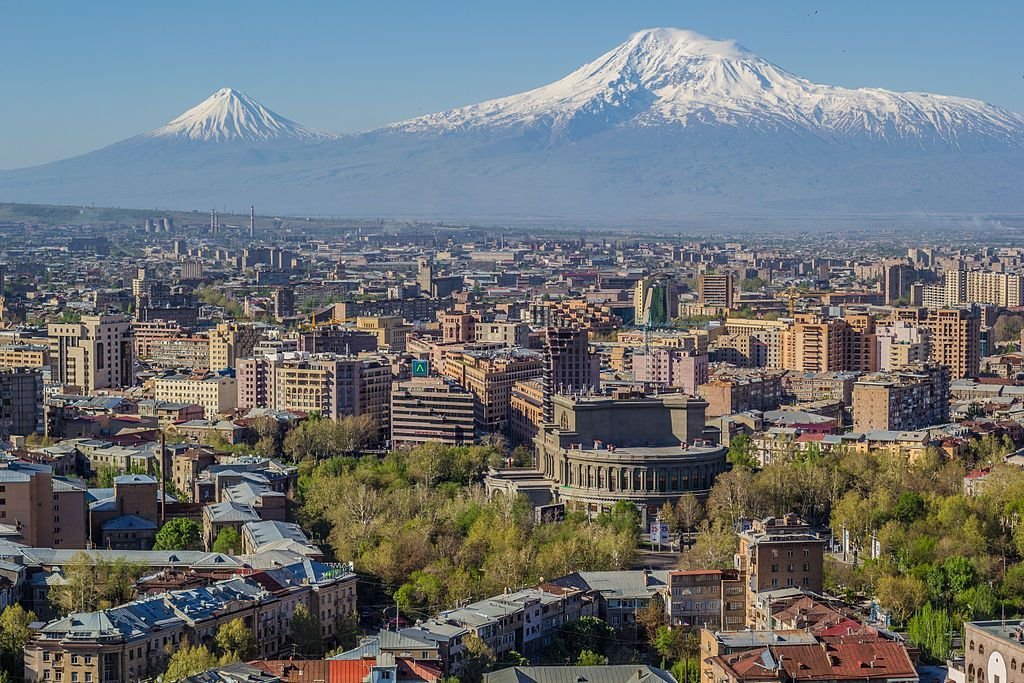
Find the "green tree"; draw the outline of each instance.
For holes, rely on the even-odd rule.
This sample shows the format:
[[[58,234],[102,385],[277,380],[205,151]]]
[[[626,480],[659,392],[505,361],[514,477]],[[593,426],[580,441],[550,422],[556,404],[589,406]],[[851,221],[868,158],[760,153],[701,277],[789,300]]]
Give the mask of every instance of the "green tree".
[[[576,666],[603,666],[608,665],[609,661],[608,657],[591,650],[582,650],[579,655],[576,662]]]
[[[257,645],[254,635],[241,618],[237,618],[220,626],[215,637],[215,641],[219,650],[228,661],[237,661],[250,659],[257,653]]]
[[[322,655],[324,647],[320,620],[315,614],[311,613],[305,605],[299,604],[295,609],[292,618],[290,631],[292,640],[296,647],[298,653],[305,658],[315,658]]]
[[[637,533],[640,522],[640,514],[636,505],[629,501],[617,501],[612,507],[610,511],[603,512],[596,517],[595,522],[604,526],[609,527],[621,532]]]
[[[212,546],[212,552],[233,555],[241,554],[242,544],[240,535],[234,527],[228,526],[222,529],[218,534]]]
[[[600,654],[606,654],[608,647],[614,636],[614,631],[608,623],[596,617],[583,617],[577,621],[564,624],[560,630],[559,635],[568,653],[570,661],[576,661],[584,650],[591,650]]]
[[[919,647],[929,660],[937,662],[942,662],[946,660],[951,650],[954,625],[949,613],[945,610],[933,607],[931,603],[927,603],[909,620],[907,634],[911,643]]]
[[[216,656],[204,646],[193,647],[188,642],[184,642],[177,649],[173,650],[163,679],[171,683],[184,679],[217,666],[219,662]]]
[[[96,589],[96,577],[95,564],[90,556],[83,551],[74,554],[62,569],[62,581],[49,590],[49,600],[58,610],[61,614],[66,615],[78,612],[84,612],[93,611],[97,608],[100,596]]]
[[[466,683],[478,683],[482,680],[482,676],[494,666],[496,659],[493,650],[480,638],[473,634],[469,634],[464,640],[463,664],[460,679]]]
[[[24,664],[24,648],[32,637],[33,632],[30,626],[37,618],[33,612],[26,610],[18,604],[7,606],[0,615],[0,660],[5,671],[22,671]]]
[[[928,599],[929,591],[927,583],[923,580],[914,576],[900,576],[896,575],[883,577],[878,583],[876,590],[876,595],[881,605],[890,611],[896,624],[905,624],[909,618],[925,605]]]
[[[744,467],[748,469],[755,470],[760,466],[755,456],[753,443],[749,434],[740,434],[730,440],[729,447],[727,453],[727,461],[736,467]]]
[[[201,527],[197,522],[187,518],[179,517],[167,521],[156,534],[154,546],[154,550],[198,550],[202,548]]]
[[[739,539],[731,526],[721,522],[711,523],[705,520],[699,529],[694,545],[680,555],[680,567],[684,569],[726,569],[732,567],[734,562],[733,557],[738,547]]]

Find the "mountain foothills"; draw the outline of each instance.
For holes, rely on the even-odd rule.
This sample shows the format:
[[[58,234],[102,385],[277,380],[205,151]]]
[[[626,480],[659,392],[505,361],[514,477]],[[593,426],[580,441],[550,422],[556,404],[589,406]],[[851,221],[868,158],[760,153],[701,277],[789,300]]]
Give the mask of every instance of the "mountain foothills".
[[[921,93],[900,93],[874,88],[847,89],[808,82],[735,44],[676,29],[651,29],[634,34],[626,42],[554,83],[524,93],[408,120],[365,133],[337,135],[313,131],[279,115],[243,94],[226,87],[164,126],[85,155],[32,168],[0,173],[0,200],[126,206],[245,206],[254,202],[269,212],[523,221],[675,222],[685,217],[754,218],[888,214],[910,215],[998,213],[1024,211],[1024,197],[1016,190],[1024,179],[1024,117],[977,100]]]

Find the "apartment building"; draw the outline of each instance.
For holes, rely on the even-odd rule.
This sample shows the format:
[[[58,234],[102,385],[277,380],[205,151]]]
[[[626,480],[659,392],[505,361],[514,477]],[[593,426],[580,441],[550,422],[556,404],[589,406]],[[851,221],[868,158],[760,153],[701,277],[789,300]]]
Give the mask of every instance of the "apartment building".
[[[49,346],[45,344],[22,343],[0,344],[0,367],[49,368],[50,363],[49,356]]]
[[[414,446],[429,442],[437,442],[449,445],[461,445],[471,443],[475,440],[475,412],[473,395],[450,380],[437,377],[415,378],[393,384],[391,394],[391,439],[393,447]]]
[[[816,534],[797,516],[790,514],[780,518],[767,518],[763,520],[754,520],[752,526],[739,534],[739,547],[736,557],[736,567],[745,578],[747,627],[762,630],[767,628],[770,615],[758,610],[761,603],[756,599],[760,594],[786,588],[796,588],[815,593],[821,593],[823,584],[823,560],[825,541]]]
[[[236,370],[239,409],[265,408],[303,412],[316,412],[333,419],[354,415],[371,415],[382,430],[382,436],[387,435],[392,377],[391,365],[376,359],[365,359],[329,354],[310,354],[293,352],[240,360]]]
[[[826,318],[816,314],[796,314],[794,325],[781,332],[782,364],[785,369],[803,372],[870,371],[877,369],[874,322],[868,315],[853,315],[842,318]]]
[[[25,436],[44,433],[45,429],[43,395],[43,374],[40,369],[27,367],[0,368],[0,437],[5,438],[15,435]]]
[[[706,400],[708,404],[706,414],[708,418],[719,417],[749,410],[773,410],[779,407],[782,399],[782,387],[781,380],[784,372],[776,370],[734,370],[729,372],[719,372],[712,376],[708,382],[698,386],[697,394]]]
[[[718,630],[743,628],[745,621],[745,595],[743,577],[735,570],[702,570],[670,570],[667,575],[666,586],[661,590],[669,623],[676,627]]]
[[[863,377],[853,385],[853,426],[855,431],[864,432],[875,430],[910,431],[948,422],[949,418],[949,391],[950,377],[948,367],[933,364],[907,365],[902,370],[889,373],[879,373]]]
[[[876,330],[878,370],[887,372],[901,369],[906,366],[928,362],[930,355],[930,333],[928,329],[906,321],[895,321],[889,324],[878,326]]]
[[[260,327],[252,324],[233,322],[220,323],[209,334],[209,370],[221,370],[227,368],[235,368],[239,360],[252,355],[254,346],[262,339],[263,332]]]
[[[698,283],[698,292],[699,302],[705,307],[711,307],[729,309],[733,307],[734,299],[734,283],[732,273],[706,273],[699,276]]]
[[[359,316],[356,320],[356,329],[375,335],[377,339],[378,346],[391,352],[402,352],[406,350],[406,336],[413,329],[412,325],[406,324],[404,318],[400,316]]]
[[[66,548],[85,548],[88,537],[86,491],[66,480],[54,477],[50,466],[8,458],[0,459],[0,527],[8,528],[10,538],[31,547]]]
[[[30,682],[99,683],[118,681],[133,683],[151,679],[163,671],[172,652],[186,642],[201,643],[213,638],[220,626],[240,618],[255,636],[259,658],[271,658],[288,651],[292,616],[300,603],[320,620],[323,640],[329,645],[337,641],[336,627],[342,617],[356,613],[356,576],[350,571],[308,560],[192,589],[171,591],[98,612],[77,613],[44,624],[25,648],[25,680]]]
[[[80,323],[56,323],[48,325],[49,351],[53,381],[58,384],[76,387],[87,394],[103,389],[130,386],[133,382],[133,349],[131,339],[131,324],[125,315],[106,315],[83,316]]]
[[[591,353],[587,331],[579,329],[549,327],[544,330],[544,370],[541,378],[548,394],[566,394],[585,393],[597,390],[600,383],[600,358]]]
[[[513,383],[510,404],[510,429],[511,445],[516,446],[524,445],[532,449],[543,419],[544,407],[544,391],[542,383],[536,380],[524,380]]]
[[[973,378],[978,376],[980,369],[980,355],[981,321],[978,312],[969,309],[949,308],[936,310],[923,308],[902,308],[894,311],[890,322],[904,321],[926,329],[929,334],[929,358],[931,362],[947,366],[950,370],[951,379]]]
[[[237,408],[238,395],[237,382],[234,377],[212,373],[189,375],[180,374],[158,377],[154,381],[154,399],[160,401],[193,404],[201,406],[207,419],[212,419],[232,412]]]
[[[708,356],[691,351],[666,348],[650,348],[648,351],[634,353],[632,362],[634,379],[639,382],[644,382],[657,387],[672,388],[682,388],[687,394],[696,395],[698,386],[708,382],[709,376]]]
[[[508,429],[512,391],[512,387],[517,381],[538,378],[544,373],[544,355],[533,351],[512,348],[486,352],[468,351],[447,356],[442,368],[442,375],[453,380],[473,394],[477,427],[481,431],[487,433],[503,432]]]

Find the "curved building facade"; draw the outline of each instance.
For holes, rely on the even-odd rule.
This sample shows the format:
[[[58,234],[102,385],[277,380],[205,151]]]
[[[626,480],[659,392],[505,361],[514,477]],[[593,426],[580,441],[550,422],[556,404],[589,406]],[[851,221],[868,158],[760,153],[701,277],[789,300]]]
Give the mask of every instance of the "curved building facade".
[[[542,428],[536,439],[538,465],[544,478],[552,483],[555,498],[570,508],[597,514],[622,499],[634,502],[652,511],[666,502],[673,502],[686,492],[705,496],[718,475],[727,469],[725,449],[709,441],[705,434],[705,401],[691,396],[673,394],[664,396],[598,397],[553,397],[554,420]]]

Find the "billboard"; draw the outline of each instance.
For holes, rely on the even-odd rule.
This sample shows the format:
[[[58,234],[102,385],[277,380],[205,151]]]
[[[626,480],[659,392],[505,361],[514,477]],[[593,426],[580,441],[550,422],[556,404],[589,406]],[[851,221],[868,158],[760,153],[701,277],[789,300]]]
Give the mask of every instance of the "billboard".
[[[428,377],[430,373],[430,365],[429,360],[415,359],[411,363],[411,372],[413,377]]]

